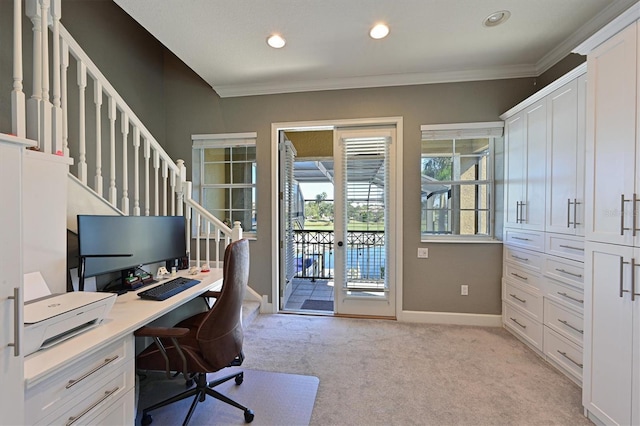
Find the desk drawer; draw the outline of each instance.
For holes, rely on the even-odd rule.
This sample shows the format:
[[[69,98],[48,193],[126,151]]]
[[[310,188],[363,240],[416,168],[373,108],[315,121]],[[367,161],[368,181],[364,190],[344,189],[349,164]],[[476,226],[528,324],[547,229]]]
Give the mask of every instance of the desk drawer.
[[[504,246],[504,260],[517,265],[527,267],[539,273],[542,269],[543,261],[543,254],[535,252],[507,246]]]
[[[513,281],[520,283],[524,285],[532,287],[532,289],[540,289],[542,288],[540,275],[531,271],[527,269],[516,266],[509,263],[504,263],[504,278]]]
[[[527,342],[532,346],[540,351],[543,349],[543,325],[530,317],[520,310],[506,303],[503,303],[503,322],[506,327]]]
[[[546,253],[582,262],[584,261],[585,246],[583,237],[574,237],[565,235],[546,233],[545,250]]]
[[[574,261],[553,256],[546,256],[544,266],[544,275],[565,283],[581,288],[584,288],[584,264],[579,262]]]
[[[525,311],[532,317],[538,321],[542,321],[543,313],[543,297],[536,292],[532,292],[521,286],[506,280],[503,283],[503,287],[504,291],[503,298],[504,301]]]
[[[549,299],[545,299],[544,304],[544,322],[546,326],[578,345],[583,346],[584,324],[582,315],[559,304]]]
[[[583,359],[582,348],[572,343],[568,340],[547,327],[544,327],[544,353],[548,360],[561,367],[561,369],[569,374],[578,382],[582,384],[583,368]]]
[[[121,367],[129,364],[134,359],[133,338],[125,338],[79,360],[46,378],[25,391],[25,420],[27,424],[34,424],[45,418],[49,418],[55,411],[73,401],[88,399],[96,385],[111,378],[120,371]]]
[[[544,251],[544,240],[543,233],[510,229],[506,229],[504,235],[504,243],[510,245],[533,250],[541,252]]]

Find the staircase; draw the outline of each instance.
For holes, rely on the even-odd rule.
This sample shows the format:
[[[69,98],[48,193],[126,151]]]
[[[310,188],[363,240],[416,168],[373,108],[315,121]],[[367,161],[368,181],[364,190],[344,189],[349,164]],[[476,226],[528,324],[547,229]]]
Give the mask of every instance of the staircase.
[[[35,140],[38,151],[44,155],[66,158],[69,165],[66,207],[67,229],[76,232],[76,214],[153,215],[183,215],[187,222],[187,241],[191,241],[190,264],[198,266],[221,267],[224,248],[232,241],[242,238],[242,230],[238,221],[230,228],[192,199],[192,183],[186,180],[186,168],[183,160],[173,161],[163,148],[60,22],[61,12],[60,0],[25,0],[25,13],[33,24],[33,44],[29,46],[22,42],[22,0],[14,0],[13,90],[11,94],[12,132],[15,136]],[[23,51],[33,54],[32,84],[33,93],[27,100],[23,89]],[[248,297],[259,305],[260,297],[249,288]],[[255,310],[253,304],[247,311]]]

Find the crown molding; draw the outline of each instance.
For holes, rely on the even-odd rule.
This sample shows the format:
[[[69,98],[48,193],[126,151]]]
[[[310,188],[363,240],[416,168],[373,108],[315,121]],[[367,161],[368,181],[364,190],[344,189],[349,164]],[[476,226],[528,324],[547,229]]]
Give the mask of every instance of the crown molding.
[[[595,48],[632,23],[640,19],[640,2],[638,2],[610,22],[592,36],[575,48],[572,52],[583,55],[587,55]]]
[[[518,66],[497,67],[492,69],[423,73],[394,74],[373,76],[291,82],[281,82],[265,84],[233,85],[216,85],[212,87],[221,98],[303,92],[333,90],[355,89],[413,85],[491,80],[533,77],[537,76],[535,65],[516,65]]]

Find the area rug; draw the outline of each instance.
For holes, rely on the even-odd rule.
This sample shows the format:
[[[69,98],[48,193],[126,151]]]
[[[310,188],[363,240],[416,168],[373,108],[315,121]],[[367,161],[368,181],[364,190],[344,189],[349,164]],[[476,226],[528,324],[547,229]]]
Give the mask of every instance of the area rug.
[[[237,371],[244,371],[244,382],[239,386],[232,380],[215,388],[220,392],[253,410],[256,415],[251,425],[309,425],[319,383],[318,377],[251,370],[235,367],[225,369],[215,374],[208,374],[208,381],[231,374]],[[184,379],[167,379],[164,373],[150,372],[140,382],[140,391],[136,424],[140,425],[142,409],[186,390]],[[198,404],[189,424],[193,426],[208,425],[245,425],[243,411],[210,397]],[[192,398],[187,399],[150,412],[154,425],[177,425],[182,424],[192,402]]]
[[[308,310],[333,311],[334,309],[334,302],[329,300],[322,300],[307,299],[302,303],[301,309]]]

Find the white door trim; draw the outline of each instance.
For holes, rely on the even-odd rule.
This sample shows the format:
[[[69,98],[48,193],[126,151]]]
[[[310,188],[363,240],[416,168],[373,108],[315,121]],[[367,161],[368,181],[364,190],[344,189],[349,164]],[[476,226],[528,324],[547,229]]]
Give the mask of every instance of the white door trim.
[[[271,123],[271,134],[270,158],[271,166],[271,191],[270,195],[272,220],[271,219],[272,252],[275,256],[272,263],[272,285],[270,310],[262,310],[266,312],[277,313],[279,309],[278,282],[280,262],[279,255],[279,205],[278,201],[279,196],[278,179],[279,168],[278,161],[278,131],[283,130],[301,129],[332,130],[336,127],[391,125],[396,126],[396,140],[397,146],[394,161],[398,171],[394,185],[396,195],[395,216],[397,220],[392,224],[396,237],[396,247],[395,254],[396,264],[394,277],[395,283],[396,318],[401,321],[403,288],[402,283],[403,270],[402,266],[403,230],[403,176],[402,172],[403,150],[403,117],[377,117],[379,118],[347,119],[308,121]]]

